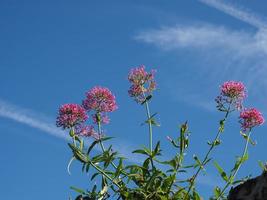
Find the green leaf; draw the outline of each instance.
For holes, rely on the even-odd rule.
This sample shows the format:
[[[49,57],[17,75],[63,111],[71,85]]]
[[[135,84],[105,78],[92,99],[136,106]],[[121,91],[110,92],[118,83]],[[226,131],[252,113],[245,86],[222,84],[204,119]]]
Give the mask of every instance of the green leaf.
[[[193,155],[193,157],[196,162],[196,163],[195,167],[199,166],[201,169],[205,169],[204,168],[201,162],[196,155]]]
[[[89,147],[87,153],[87,155],[89,155],[91,151],[97,143],[100,143],[98,142],[100,141],[96,140],[93,142],[92,143]]]
[[[258,163],[262,170],[265,172],[267,171],[267,163],[265,162],[264,164],[263,162],[259,160]]]
[[[158,141],[154,150],[152,153],[152,157],[157,156],[155,155],[159,155],[161,150],[160,149],[160,141]]]
[[[89,160],[88,156],[83,154],[80,150],[80,149],[75,146],[72,144],[68,143],[69,147],[71,148],[74,155],[76,159],[82,162],[83,163],[88,163],[89,161]]]
[[[101,141],[105,141],[115,138],[113,137],[105,137],[101,138]]]
[[[101,174],[100,172],[98,172],[94,173],[91,177],[91,181],[97,177],[97,176]]]
[[[220,174],[223,179],[223,180],[227,182],[229,179],[227,175],[221,166],[215,161],[214,160],[214,164],[216,168]]]
[[[150,156],[151,155],[150,152],[146,151],[148,150],[141,149],[139,149],[134,151],[131,153],[136,153],[145,155]]]
[[[115,173],[114,176],[117,177],[119,176],[121,171],[123,167],[122,160],[124,159],[120,158],[119,163],[118,165]]]
[[[216,186],[213,191],[214,193],[214,195],[215,199],[219,197],[221,193],[221,189],[217,186]]]
[[[198,193],[194,190],[193,193],[193,199],[196,200],[201,200],[201,198]]]
[[[78,193],[83,194],[87,194],[83,189],[77,188],[73,186],[72,186],[69,188],[77,192]]]
[[[145,99],[141,104],[142,105],[149,101],[152,97],[152,95],[148,95]]]
[[[247,137],[249,136],[245,134],[247,133],[243,133],[242,130],[240,133],[243,137],[245,140],[249,140],[249,143],[254,146],[256,145],[256,141],[255,143],[251,138]]]

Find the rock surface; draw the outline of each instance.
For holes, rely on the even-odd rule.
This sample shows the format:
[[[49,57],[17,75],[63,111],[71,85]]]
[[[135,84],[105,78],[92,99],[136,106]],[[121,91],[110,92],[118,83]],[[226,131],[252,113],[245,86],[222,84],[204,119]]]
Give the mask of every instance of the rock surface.
[[[263,172],[262,175],[259,176],[255,178],[247,180],[247,181],[242,184],[239,185],[234,188],[231,189],[229,193],[228,200],[267,200],[267,172]]]

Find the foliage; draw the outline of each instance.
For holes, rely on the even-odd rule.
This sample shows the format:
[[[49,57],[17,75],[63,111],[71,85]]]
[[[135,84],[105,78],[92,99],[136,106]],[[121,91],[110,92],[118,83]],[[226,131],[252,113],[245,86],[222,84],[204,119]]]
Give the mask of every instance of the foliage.
[[[170,159],[166,160],[162,160],[162,152],[160,140],[153,146],[153,128],[159,126],[156,118],[158,113],[150,114],[149,104],[153,98],[153,91],[156,90],[155,71],[147,72],[144,66],[140,66],[131,70],[128,77],[131,84],[129,94],[139,105],[144,106],[147,118],[144,123],[148,125],[148,131],[149,145],[131,152],[134,154],[138,154],[144,158],[142,163],[136,163],[126,162],[124,158],[120,156],[119,152],[113,150],[112,145],[105,147],[104,143],[113,138],[104,136],[102,125],[109,123],[108,113],[115,111],[118,107],[115,100],[115,96],[107,88],[99,87],[95,87],[86,93],[86,98],[81,106],[77,104],[66,104],[61,106],[59,112],[57,119],[57,125],[65,129],[69,129],[69,134],[73,141],[68,144],[72,152],[72,157],[68,166],[68,172],[72,161],[78,161],[81,165],[82,171],[90,175],[90,182],[98,182],[94,186],[86,190],[75,187],[70,188],[79,194],[75,200],[100,200],[111,199],[134,200],[198,200],[202,199],[197,190],[196,183],[198,176],[212,160],[210,156],[214,148],[221,145],[221,134],[223,133],[229,114],[235,111],[240,111],[241,135],[245,140],[245,145],[241,156],[238,156],[232,169],[228,172],[217,162],[213,160],[214,165],[225,184],[224,188],[215,187],[212,200],[226,199],[226,192],[229,187],[244,181],[247,177],[243,179],[237,180],[235,178],[241,166],[248,158],[248,153],[247,149],[249,144],[255,145],[251,138],[252,129],[256,126],[263,124],[264,119],[261,113],[255,108],[249,109],[243,109],[243,101],[246,96],[246,91],[243,83],[234,81],[225,82],[221,87],[221,92],[216,100],[218,110],[224,114],[222,119],[219,122],[217,133],[215,137],[212,141],[208,141],[208,150],[203,159],[194,154],[192,164],[188,165],[185,164],[185,156],[190,144],[190,135],[189,126],[187,121],[180,125],[178,138],[173,138],[167,137],[171,147],[175,150],[175,155]],[[184,179],[178,178],[180,174],[187,174],[189,169],[193,170],[193,175]],[[84,145],[84,137],[91,137],[95,140],[88,146]],[[91,113],[93,123],[89,126],[84,123],[89,117],[85,113]],[[102,152],[93,151],[98,145],[101,148]],[[266,171],[266,166],[260,162],[261,167]]]

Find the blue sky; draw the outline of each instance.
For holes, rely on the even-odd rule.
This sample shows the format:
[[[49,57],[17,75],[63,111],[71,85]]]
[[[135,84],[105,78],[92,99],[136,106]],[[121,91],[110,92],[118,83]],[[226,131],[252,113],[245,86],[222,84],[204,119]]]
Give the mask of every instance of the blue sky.
[[[161,126],[155,130],[155,140],[161,140],[167,157],[174,153],[166,141],[166,135],[174,137],[178,132],[177,126],[187,119],[192,133],[190,151],[187,156],[188,162],[192,159],[193,152],[202,157],[207,149],[206,141],[214,137],[217,127],[217,122],[224,115],[216,111],[214,99],[219,93],[219,85],[228,80],[244,81],[248,90],[248,98],[244,104],[248,107],[258,107],[264,114],[267,113],[266,102],[267,92],[266,88],[267,18],[265,14],[267,3],[258,0],[252,1],[219,1],[215,0],[159,1],[71,1],[67,0],[39,1],[9,1],[1,0],[0,5],[0,55],[0,126],[2,134],[0,183],[1,199],[12,200],[17,198],[24,199],[64,199],[73,194],[68,186],[86,187],[90,184],[89,177],[81,173],[78,164],[74,164],[71,177],[67,174],[66,166],[71,155],[66,144],[66,134],[55,126],[55,120],[58,108],[63,103],[80,103],[84,97],[87,90],[96,85],[107,86],[115,93],[119,107],[117,111],[111,114],[111,124],[104,128],[107,134],[115,137],[114,144],[126,155],[136,148],[147,142],[147,129],[139,125],[145,120],[144,109],[127,96],[128,87],[127,74],[130,68],[143,64],[149,69],[157,69],[156,79],[158,83],[158,89],[151,104],[151,112],[158,112]],[[238,112],[230,116],[223,138],[223,144],[212,154],[226,170],[232,167],[234,157],[240,154],[244,143],[239,133]],[[265,149],[267,138],[265,125],[256,129],[253,138],[258,141],[257,146],[249,149],[250,159],[240,171],[240,177],[250,174],[255,176],[259,174],[258,160],[266,160]],[[199,189],[205,198],[210,196],[213,186],[222,183],[212,165],[207,168],[207,175],[199,178]]]

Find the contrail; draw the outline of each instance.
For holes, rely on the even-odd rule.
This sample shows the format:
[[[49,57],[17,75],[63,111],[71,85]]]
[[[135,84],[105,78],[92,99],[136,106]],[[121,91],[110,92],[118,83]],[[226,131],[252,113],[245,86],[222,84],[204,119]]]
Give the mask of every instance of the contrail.
[[[55,126],[55,124],[47,122],[46,122],[35,117],[32,117],[33,114],[19,107],[11,104],[4,101],[0,100],[0,116],[3,117],[14,120],[15,121],[29,126],[38,129],[51,135],[60,138],[67,140],[69,139],[67,133],[62,130],[61,130]]]
[[[251,12],[243,10],[244,9],[238,8],[230,4],[227,4],[219,0],[198,0],[201,2],[209,6],[217,9],[233,17],[251,25],[257,28],[262,29],[266,29],[267,27],[267,21],[264,20],[258,16]]]
[[[67,132],[60,129],[56,127],[54,123],[50,122],[52,121],[46,118],[48,117],[43,117],[42,114],[33,112],[33,111],[25,109],[7,102],[0,99],[0,117],[7,118],[20,123],[31,127],[39,130],[53,136],[66,140],[70,140],[70,138]],[[139,156],[131,154],[133,147],[125,141],[120,140],[118,141],[117,139],[116,149],[120,151],[119,153],[123,155],[124,156],[128,157],[130,162],[135,162],[140,163],[140,159]],[[89,147],[91,139],[85,141],[85,145]],[[101,149],[97,146],[93,149],[100,153]]]

